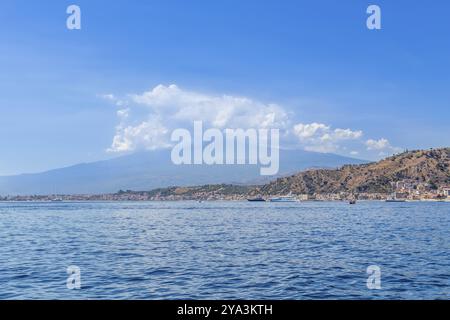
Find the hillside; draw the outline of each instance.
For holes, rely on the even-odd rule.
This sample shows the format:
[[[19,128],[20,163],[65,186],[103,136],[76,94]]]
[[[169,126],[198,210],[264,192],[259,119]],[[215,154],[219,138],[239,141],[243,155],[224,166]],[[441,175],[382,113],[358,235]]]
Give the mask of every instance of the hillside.
[[[392,191],[391,182],[395,182],[405,180],[413,181],[417,183],[427,183],[436,187],[440,185],[450,184],[450,148],[439,149],[420,151],[411,151],[393,156],[376,163],[365,164],[361,165],[346,165],[339,169],[329,170],[310,170],[288,177],[278,179],[257,189],[259,193],[268,195],[273,194],[283,194],[291,192],[295,194],[334,193],[342,192],[369,193],[388,193]]]
[[[393,190],[392,182],[408,181],[410,185],[426,184],[427,188],[436,189],[440,186],[450,185],[450,148],[421,151],[411,151],[396,155],[375,163],[356,165],[345,165],[338,169],[311,169],[288,177],[280,178],[262,186],[239,186],[227,184],[164,188],[141,192],[123,191],[118,194],[118,199],[142,199],[155,200],[220,199],[239,200],[248,197],[261,196],[268,197],[276,195],[285,195],[291,193],[295,195],[304,194],[335,194],[339,193],[352,194],[390,194]]]

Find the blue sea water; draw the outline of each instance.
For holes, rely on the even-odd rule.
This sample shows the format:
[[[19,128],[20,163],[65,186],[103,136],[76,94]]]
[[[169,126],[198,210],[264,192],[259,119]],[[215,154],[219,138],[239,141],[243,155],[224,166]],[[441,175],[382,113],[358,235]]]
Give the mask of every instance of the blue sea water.
[[[360,202],[351,206],[343,202],[271,203],[222,202],[206,202],[72,203],[0,203],[0,299],[450,299],[450,203],[404,203]],[[376,265],[381,268],[381,290],[367,289],[367,266]],[[69,290],[66,285],[68,266],[77,265],[81,271],[81,290]]]

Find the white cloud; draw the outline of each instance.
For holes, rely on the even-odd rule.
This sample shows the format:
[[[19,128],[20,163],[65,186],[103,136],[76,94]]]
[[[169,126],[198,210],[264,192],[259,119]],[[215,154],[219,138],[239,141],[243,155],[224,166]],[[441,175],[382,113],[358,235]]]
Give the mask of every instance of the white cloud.
[[[159,85],[148,91],[138,94],[131,94],[124,97],[118,97],[113,94],[100,95],[100,97],[112,103],[119,108],[117,112],[119,123],[116,128],[112,144],[108,151],[113,152],[128,152],[143,149],[150,149],[166,148],[171,146],[170,135],[176,128],[192,129],[193,121],[202,120],[205,128],[216,128],[220,129],[231,128],[278,128],[284,142],[295,147],[301,147],[306,150],[325,153],[334,152],[349,154],[355,156],[360,154],[363,150],[382,152],[398,152],[399,148],[392,147],[387,139],[372,140],[362,141],[363,131],[346,128],[334,128],[330,125],[316,122],[308,123],[298,123],[294,127],[288,118],[295,116],[279,105],[270,103],[265,103],[246,97],[227,95],[215,95],[186,90],[172,84],[168,86]]]
[[[122,124],[116,127],[116,133],[113,139],[112,145],[108,151],[113,152],[121,152],[132,151],[144,147],[145,149],[152,150],[169,147],[170,145],[166,138],[170,131],[157,119],[150,119],[133,126],[125,126]]]
[[[328,152],[335,152],[342,148],[341,143],[345,141],[354,140],[358,140],[363,136],[363,132],[359,130],[357,132],[350,129],[344,129],[338,128],[333,130],[331,126],[320,123],[316,123],[304,124],[300,123],[294,126],[294,133],[300,142],[304,147],[305,150],[325,153]]]
[[[330,128],[327,126],[323,124],[318,123],[304,124],[300,123],[294,126],[294,132],[297,137],[301,140],[306,140],[310,139],[315,136],[319,133],[323,132],[327,132]]]
[[[132,99],[135,103],[146,106],[159,115],[170,115],[174,119],[180,121],[187,121],[202,120],[217,128],[229,128],[233,127],[246,128],[269,128],[273,127],[282,128],[286,126],[287,115],[283,108],[274,104],[264,104],[245,97],[239,97],[227,95],[217,96],[182,90],[175,85],[165,86],[159,85],[152,90],[139,95],[131,95]]]
[[[269,128],[288,129],[288,119],[287,112],[281,107],[275,104],[266,104],[244,97],[225,95],[213,95],[183,90],[175,85],[166,86],[159,85],[152,89],[141,94],[129,95],[127,100],[119,99],[113,95],[106,95],[102,97],[120,106],[129,106],[117,112],[121,123],[116,128],[116,133],[109,151],[116,152],[133,151],[139,149],[154,149],[170,146],[170,133],[177,128],[191,128],[194,121],[200,120],[207,126],[221,129],[228,128]]]
[[[129,117],[130,109],[128,108],[126,109],[122,109],[117,111],[117,116],[121,119],[125,119]]]
[[[367,150],[382,150],[390,147],[390,144],[388,140],[383,138],[382,138],[378,140],[370,139],[366,141]]]
[[[387,139],[383,138],[382,138],[378,140],[370,139],[365,142],[368,151],[379,151],[379,156],[385,156],[389,154],[390,153],[397,153],[402,151],[402,149],[397,147],[393,147]]]
[[[355,131],[353,131],[349,129],[335,129],[334,132],[334,138],[337,140],[353,140],[361,138],[363,136],[363,132],[361,130]]]

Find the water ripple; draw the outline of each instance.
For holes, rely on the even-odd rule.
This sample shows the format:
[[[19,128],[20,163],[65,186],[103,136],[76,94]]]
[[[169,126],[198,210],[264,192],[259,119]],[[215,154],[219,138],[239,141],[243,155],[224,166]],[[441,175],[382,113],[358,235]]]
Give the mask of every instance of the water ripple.
[[[199,204],[194,202],[86,203],[0,203],[0,299],[339,299],[450,299],[450,205],[439,203],[406,203],[399,205],[377,202],[361,202],[354,206],[339,203],[317,202],[293,204],[258,204],[239,202],[207,202]],[[366,288],[366,268],[371,265],[379,265],[382,273],[382,289],[373,291]],[[67,267],[72,265],[81,267],[82,290],[66,289]]]

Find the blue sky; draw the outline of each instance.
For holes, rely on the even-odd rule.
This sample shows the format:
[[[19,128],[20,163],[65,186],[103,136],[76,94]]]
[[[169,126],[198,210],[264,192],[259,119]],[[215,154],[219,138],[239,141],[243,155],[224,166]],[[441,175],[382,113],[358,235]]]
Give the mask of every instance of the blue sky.
[[[345,129],[364,132],[360,142],[350,141],[340,145],[334,152],[369,159],[376,159],[396,148],[409,149],[449,146],[450,62],[449,19],[450,3],[444,0],[426,1],[324,1],[266,1],[243,0],[141,1],[135,0],[43,1],[3,0],[0,12],[0,112],[0,175],[33,172],[79,163],[114,157],[120,154],[108,152],[119,125],[118,106],[102,96],[108,94],[119,97],[150,92],[159,85],[168,86],[174,83],[181,91],[216,97],[227,95],[249,98],[264,104],[278,104],[287,113],[292,124],[325,124],[330,130]],[[371,4],[380,5],[382,12],[382,30],[372,32],[366,28],[366,8]],[[72,4],[80,5],[82,13],[82,29],[69,31],[66,27],[66,7]],[[368,149],[367,140],[379,141],[386,138],[392,148],[388,150]]]

